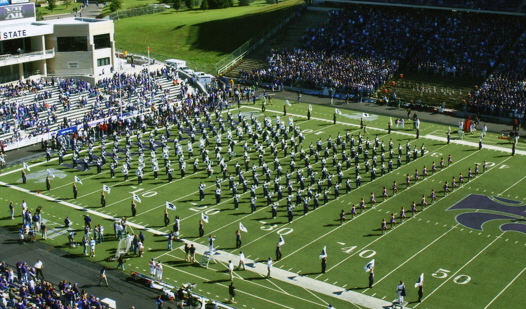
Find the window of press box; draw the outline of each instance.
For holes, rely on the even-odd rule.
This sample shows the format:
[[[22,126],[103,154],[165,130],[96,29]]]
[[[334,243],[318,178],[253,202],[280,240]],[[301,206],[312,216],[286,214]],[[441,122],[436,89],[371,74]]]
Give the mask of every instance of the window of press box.
[[[93,36],[95,48],[96,49],[110,48],[111,47],[110,34],[103,34],[99,35],[95,35]]]
[[[67,52],[84,51],[88,51],[88,42],[87,37],[58,37],[57,40],[57,44],[58,52]]]

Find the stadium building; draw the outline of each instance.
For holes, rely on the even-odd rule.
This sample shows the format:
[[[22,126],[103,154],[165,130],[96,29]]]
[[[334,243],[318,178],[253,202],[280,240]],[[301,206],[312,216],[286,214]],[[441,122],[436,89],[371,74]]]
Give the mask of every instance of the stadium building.
[[[35,3],[28,3],[29,0],[0,0],[0,83],[4,83],[27,78],[33,76],[46,76],[50,75],[63,76],[96,76],[109,71],[115,64],[115,54],[114,25],[112,20],[103,20],[88,18],[71,18],[36,21]]]

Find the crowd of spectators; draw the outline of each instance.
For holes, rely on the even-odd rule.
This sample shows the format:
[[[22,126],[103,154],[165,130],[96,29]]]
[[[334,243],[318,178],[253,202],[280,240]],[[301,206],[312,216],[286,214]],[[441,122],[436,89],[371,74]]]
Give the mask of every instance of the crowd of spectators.
[[[492,15],[461,12],[385,7],[354,6],[349,10],[329,11],[327,23],[319,27],[306,29],[302,46],[298,48],[273,51],[268,58],[268,67],[239,72],[241,78],[257,83],[262,82],[277,86],[281,85],[320,90],[334,88],[341,94],[368,95],[376,91],[396,73],[415,72],[425,75],[436,75],[452,77],[469,77],[483,80],[490,75],[486,87],[498,81],[486,95],[491,95],[497,91],[494,105],[489,112],[508,116],[514,109],[523,110],[522,103],[518,103],[516,99],[522,97],[521,84],[515,81],[523,75],[521,70],[510,72],[496,70],[500,66],[517,67],[516,61],[525,57],[517,51],[513,57],[507,57],[509,52],[526,28],[526,24],[522,18],[512,16]],[[481,95],[485,88],[480,91]]]
[[[141,112],[151,107],[153,103],[172,103],[174,97],[181,98],[189,88],[183,86],[180,93],[170,96],[171,89],[163,89],[160,79],[165,78],[171,81],[176,76],[168,67],[151,72],[146,69],[137,73],[128,74],[115,72],[111,77],[99,80],[94,86],[83,80],[58,78],[31,80],[23,80],[0,87],[0,135],[8,133],[8,137],[1,141],[5,145],[18,142],[25,138],[30,138],[51,131],[51,127],[56,126],[58,130],[80,125],[98,119],[106,118],[136,111]],[[86,108],[83,116],[69,118],[67,114],[81,108]],[[61,112],[64,116],[63,121],[58,117]]]
[[[510,52],[505,62],[503,62],[474,93],[472,99],[466,102],[463,107],[467,108],[470,112],[492,115],[500,117],[523,119],[525,115],[526,107],[526,34],[523,34],[518,42]]]
[[[455,0],[364,0],[367,2],[395,4],[405,4],[415,6],[431,6],[451,8],[494,11],[517,12],[521,9],[522,0],[469,0],[465,1]],[[521,11],[525,11],[523,7]]]
[[[63,309],[72,309],[76,308],[83,309],[102,309],[103,306],[99,298],[93,295],[89,295],[85,290],[79,288],[78,283],[74,283],[63,280],[56,286],[51,283],[36,277],[36,269],[25,262],[18,262],[14,268],[3,262],[0,262],[0,309],[14,308]]]

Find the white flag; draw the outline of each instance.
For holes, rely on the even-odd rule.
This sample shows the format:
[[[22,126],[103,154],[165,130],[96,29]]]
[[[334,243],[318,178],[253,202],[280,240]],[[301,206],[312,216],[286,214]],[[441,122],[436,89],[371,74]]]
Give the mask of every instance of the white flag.
[[[108,192],[106,193],[110,193],[111,192],[111,188],[108,186],[107,185],[103,185],[103,191]]]
[[[310,103],[308,108],[310,112],[311,110],[312,112],[312,106]]]
[[[339,115],[342,115],[342,113],[339,109],[335,109],[335,113]]]
[[[137,194],[133,193],[133,200],[138,202],[141,203],[141,199],[140,198]]]
[[[415,288],[420,287],[418,286],[423,286],[424,280],[424,273],[422,273],[419,277],[416,283],[415,284]]]
[[[166,201],[166,209],[175,210],[176,210],[176,207],[173,203]]]
[[[367,113],[363,113],[362,116],[365,117],[369,117],[369,114]]]
[[[201,218],[204,222],[209,223],[209,217],[203,213],[201,213]]]
[[[291,102],[290,104],[289,100],[286,100],[285,104],[286,102],[286,105],[291,106]]]
[[[244,232],[248,232],[248,231],[244,225],[240,222],[239,223],[239,229]]]
[[[75,181],[76,182],[82,184],[82,183],[81,179],[77,176],[74,177]]]
[[[47,175],[53,178],[55,178],[55,175],[48,169],[46,169],[47,173]]]
[[[284,237],[283,239],[282,235],[279,236],[279,240],[278,242],[279,246],[283,246],[285,244]]]
[[[327,258],[328,255],[327,254],[326,246],[324,246],[321,253],[319,257],[320,259],[325,258]]]
[[[364,266],[364,270],[367,272],[370,272],[375,265],[375,259],[372,259],[371,261]]]
[[[26,162],[23,162],[23,168],[29,171],[30,171],[30,169]]]
[[[392,121],[392,117],[390,117],[389,123],[391,126],[393,122]]]

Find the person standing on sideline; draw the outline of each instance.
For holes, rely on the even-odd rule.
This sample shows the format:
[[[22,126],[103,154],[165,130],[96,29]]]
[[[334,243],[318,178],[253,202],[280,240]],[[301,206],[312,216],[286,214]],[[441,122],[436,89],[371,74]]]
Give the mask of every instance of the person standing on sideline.
[[[131,207],[132,217],[135,217],[137,212],[137,206],[135,202],[135,201],[132,200]]]
[[[211,257],[214,253],[214,243],[215,237],[214,237],[211,235],[209,235],[208,241],[209,249],[209,253]]]
[[[10,214],[12,220],[15,219],[15,208],[13,203],[12,200],[9,204],[9,208]]]
[[[418,298],[417,302],[421,302],[421,300],[423,297],[423,282],[421,282],[418,287]]]
[[[49,177],[50,176],[46,176],[46,181],[45,179],[46,185],[46,187],[47,191],[50,191],[51,187],[51,183]]]
[[[242,244],[241,235],[241,231],[238,229],[235,234],[236,236],[236,248],[240,248]]]
[[[195,249],[194,244],[191,244],[190,247],[190,261],[191,263],[195,263],[196,261],[195,257],[196,247]]]
[[[77,184],[73,183],[73,191],[74,199],[77,199],[78,194],[78,190],[76,185]]]
[[[161,261],[158,261],[155,267],[156,269],[156,279],[160,281],[162,281],[163,271],[163,267],[161,263]]]
[[[91,236],[89,244],[90,246],[90,255],[91,257],[95,257],[95,250],[96,242]]]
[[[107,287],[109,286],[106,274],[106,266],[103,266],[103,267],[100,272],[99,286],[103,285],[102,284],[102,282],[106,282],[105,283]]]
[[[245,269],[245,257],[243,252],[241,250],[239,254],[239,259],[238,270],[242,270],[241,269],[242,266],[244,271]]]
[[[233,280],[229,286],[229,293],[230,297],[229,302],[235,304],[236,302],[234,301],[235,295],[236,294],[235,291],[236,288],[235,287],[233,284]]]
[[[229,262],[227,266],[230,278],[230,281],[233,281],[233,277],[234,265],[232,261],[230,259]]]
[[[101,194],[101,206],[104,207],[106,206],[106,199],[104,191],[102,191]]]
[[[156,300],[156,308],[158,309],[162,309],[164,306],[162,298],[162,295],[158,295],[157,299]]]
[[[324,273],[326,272],[327,262],[327,257],[325,256],[324,255],[321,259],[321,273],[325,274]]]
[[[124,266],[124,259],[123,255],[125,254],[120,254],[117,260],[118,262],[118,267],[117,265],[118,270],[119,268],[123,270],[125,269]]]
[[[35,277],[38,279],[40,273],[40,275],[42,280],[44,280],[44,276],[42,271],[43,267],[43,264],[41,260],[39,259],[37,259],[37,261],[34,266],[36,273]]]
[[[404,303],[404,298],[406,295],[405,286],[403,282],[404,281],[400,281],[400,283],[397,287],[398,300],[398,304],[403,307]]]
[[[276,261],[279,261],[281,259],[282,255],[281,250],[281,245],[279,241],[276,245]]]
[[[269,279],[271,278],[271,271],[273,264],[273,262],[270,256],[267,261],[267,268],[268,272],[266,278]]]
[[[336,124],[337,122],[337,118],[336,113],[334,113],[333,118],[333,124]]]
[[[149,263],[150,273],[150,277],[154,278],[155,277],[156,269],[156,264],[154,260],[154,258],[152,258]]]
[[[371,267],[370,271],[369,272],[369,288],[372,288],[374,283],[374,267]]]
[[[202,220],[199,220],[199,237],[203,237],[205,233],[204,228],[204,224]]]

